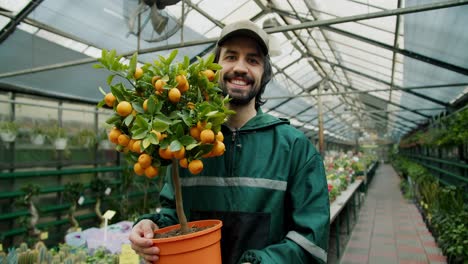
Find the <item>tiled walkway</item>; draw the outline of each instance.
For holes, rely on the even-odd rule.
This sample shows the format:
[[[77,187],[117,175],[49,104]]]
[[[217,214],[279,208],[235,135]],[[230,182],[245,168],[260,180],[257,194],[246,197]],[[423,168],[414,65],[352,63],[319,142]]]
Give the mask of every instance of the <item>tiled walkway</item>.
[[[392,167],[386,164],[381,164],[378,169],[370,186],[358,219],[341,260],[341,264],[362,263],[389,264],[426,263],[446,263],[446,259],[436,244],[434,239],[426,227],[419,212],[415,205],[405,200],[399,189],[399,179]]]

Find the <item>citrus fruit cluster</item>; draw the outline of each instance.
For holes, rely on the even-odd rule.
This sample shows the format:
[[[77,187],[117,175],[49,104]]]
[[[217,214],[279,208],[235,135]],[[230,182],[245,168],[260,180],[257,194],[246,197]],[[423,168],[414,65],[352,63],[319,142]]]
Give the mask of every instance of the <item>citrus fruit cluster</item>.
[[[128,64],[122,63],[122,56],[116,56],[115,51],[103,50],[101,58],[94,68],[105,68],[112,73],[107,80],[111,91],[107,93],[100,89],[105,98],[97,105],[101,107],[106,106],[113,109],[114,113],[106,122],[113,126],[108,135],[110,141],[116,145],[116,150],[126,153],[127,162],[131,163],[136,174],[152,178],[158,175],[161,167],[178,162],[181,167],[186,168],[193,174],[199,174],[203,169],[203,159],[223,155],[225,149],[224,138],[221,132],[221,126],[229,115],[235,113],[226,107],[229,98],[222,95],[222,91],[217,84],[218,76],[215,72],[221,69],[220,65],[213,62],[213,54],[205,60],[199,57],[197,62],[191,64],[188,57],[184,57],[183,62],[173,63],[178,51],[174,51],[166,58],[161,56],[151,64],[146,64],[141,67],[137,67],[137,54],[133,55]],[[126,82],[113,82],[116,75],[121,80]]]

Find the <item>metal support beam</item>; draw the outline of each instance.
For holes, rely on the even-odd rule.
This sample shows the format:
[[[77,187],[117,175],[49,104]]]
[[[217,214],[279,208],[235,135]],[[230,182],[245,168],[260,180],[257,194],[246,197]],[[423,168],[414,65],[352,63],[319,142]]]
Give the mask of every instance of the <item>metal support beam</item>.
[[[16,28],[17,25],[32,12],[33,12],[36,7],[44,1],[42,0],[35,0],[30,2],[13,18],[12,18],[10,22],[1,30],[0,35],[0,44],[11,34],[13,33]]]

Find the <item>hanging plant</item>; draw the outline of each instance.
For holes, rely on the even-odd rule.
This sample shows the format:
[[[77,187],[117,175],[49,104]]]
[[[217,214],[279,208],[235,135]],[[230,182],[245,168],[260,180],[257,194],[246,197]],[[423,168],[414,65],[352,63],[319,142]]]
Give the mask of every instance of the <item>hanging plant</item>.
[[[3,142],[12,142],[15,140],[19,130],[19,126],[14,122],[6,121],[0,121],[0,136]]]

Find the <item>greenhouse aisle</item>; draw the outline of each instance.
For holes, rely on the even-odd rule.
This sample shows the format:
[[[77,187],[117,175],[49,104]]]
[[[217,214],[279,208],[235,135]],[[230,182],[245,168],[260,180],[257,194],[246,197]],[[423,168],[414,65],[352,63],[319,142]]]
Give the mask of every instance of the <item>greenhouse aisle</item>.
[[[396,263],[400,264],[413,263],[446,263],[446,260],[431,234],[428,230],[418,210],[414,204],[405,200],[399,189],[399,179],[391,165],[382,164],[378,169],[370,186],[364,203],[360,211],[359,218],[341,259],[341,264],[361,263],[372,263],[385,264]]]

